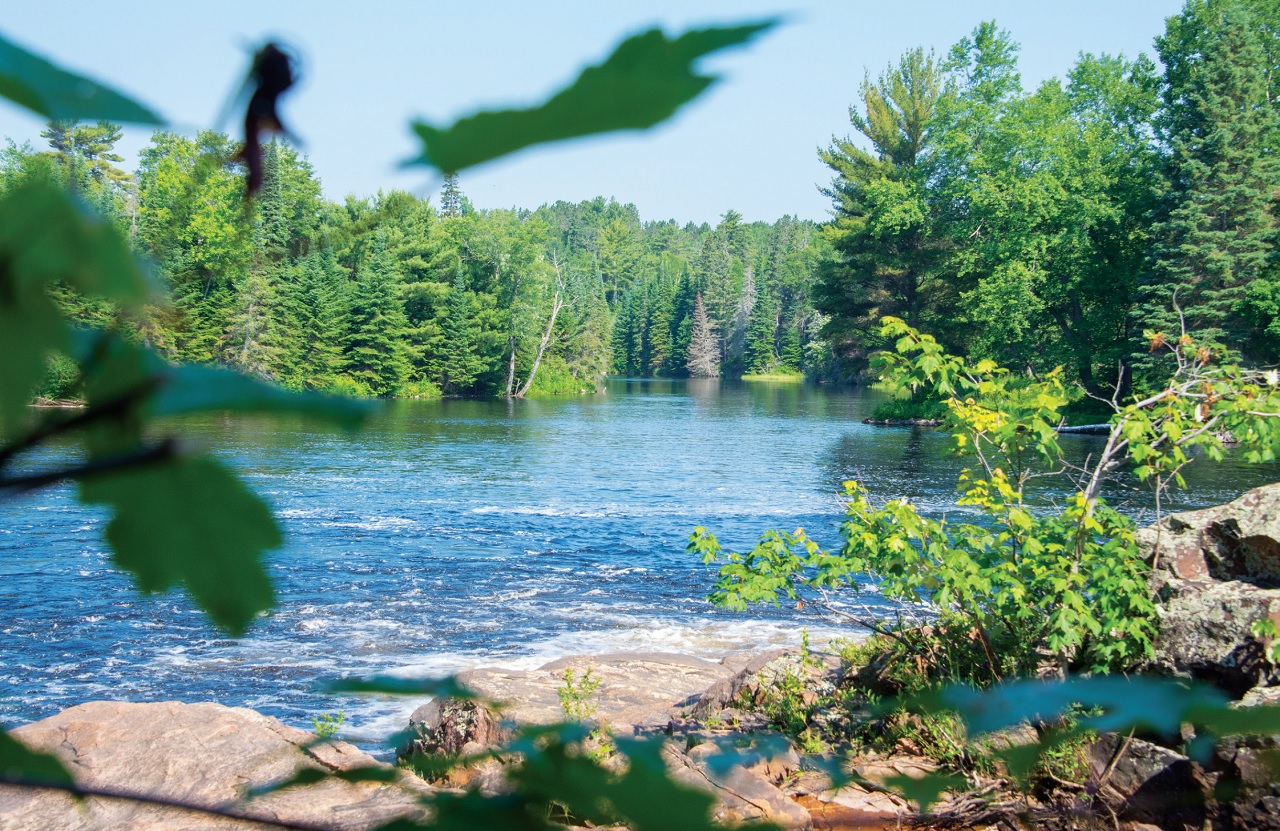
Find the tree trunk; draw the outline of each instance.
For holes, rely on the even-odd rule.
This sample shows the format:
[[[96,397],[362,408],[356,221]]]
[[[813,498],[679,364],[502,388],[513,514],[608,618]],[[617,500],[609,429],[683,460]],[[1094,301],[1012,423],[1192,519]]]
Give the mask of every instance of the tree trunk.
[[[505,391],[505,395],[510,398],[513,393],[516,353],[516,339],[512,335],[509,339],[510,356]]]
[[[531,386],[546,348],[552,335],[557,316],[563,305],[561,298],[561,289],[563,285],[560,275],[558,262],[553,253],[553,264],[555,268],[557,277],[557,289],[553,297],[553,308],[548,324],[539,344],[529,375],[523,385],[514,395],[518,398],[524,398]]]

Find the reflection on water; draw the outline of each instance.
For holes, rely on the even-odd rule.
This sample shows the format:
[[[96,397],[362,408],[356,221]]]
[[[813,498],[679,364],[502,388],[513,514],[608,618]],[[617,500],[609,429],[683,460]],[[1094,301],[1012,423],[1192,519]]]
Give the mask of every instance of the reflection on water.
[[[747,384],[711,380],[615,380],[602,395],[528,401],[464,400],[395,403],[372,427],[356,437],[325,431],[296,420],[217,415],[184,420],[184,431],[226,456],[275,507],[288,533],[288,544],[269,559],[280,603],[244,640],[232,641],[213,631],[180,593],[143,598],[113,569],[100,537],[104,516],[77,505],[67,488],[0,503],[1,634],[0,722],[27,722],[89,698],[213,700],[255,707],[304,728],[317,712],[345,709],[356,738],[398,730],[415,701],[328,698],[315,690],[320,682],[345,673],[441,674],[488,662],[529,667],[563,654],[624,649],[673,649],[717,657],[732,648],[797,642],[796,611],[761,609],[742,616],[717,612],[703,600],[711,572],[683,552],[689,529],[703,523],[730,547],[748,547],[763,529],[802,527],[828,545],[838,544],[841,481],[857,478],[878,501],[903,495],[933,514],[952,509],[958,461],[948,454],[949,439],[932,430],[871,428],[860,423],[876,403],[873,393],[830,391],[797,384]],[[1273,474],[1232,463],[1188,471],[1194,490],[1182,504],[1209,504],[1229,499]],[[843,631],[839,621],[808,617],[815,640]],[[1082,459],[1097,440],[1072,436],[1067,446]],[[1141,510],[1144,495],[1116,489],[1129,510]]]

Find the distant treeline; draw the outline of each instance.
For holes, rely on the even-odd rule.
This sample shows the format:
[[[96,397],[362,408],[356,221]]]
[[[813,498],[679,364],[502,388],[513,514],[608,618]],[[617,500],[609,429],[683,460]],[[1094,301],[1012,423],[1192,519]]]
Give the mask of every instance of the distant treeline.
[[[10,143],[0,162],[0,187],[8,188],[32,175],[62,179],[123,228],[159,270],[170,300],[125,324],[135,335],[175,361],[224,363],[297,389],[319,389],[358,395],[523,394],[591,392],[606,374],[684,376],[696,294],[704,294],[718,335],[718,361],[727,370],[788,368],[827,372],[830,362],[809,296],[820,241],[813,224],[785,218],[774,224],[745,223],[731,210],[717,226],[642,221],[634,207],[601,198],[578,204],[560,202],[534,210],[474,210],[450,177],[436,203],[399,192],[329,203],[310,164],[289,146],[275,142],[267,148],[262,196],[246,204],[237,146],[226,136],[206,131],[193,140],[171,133],[155,133],[132,176],[116,168],[117,126],[54,123],[42,134],[51,148],[43,152]],[[87,306],[69,295],[61,299],[86,323],[108,323],[113,310]]]

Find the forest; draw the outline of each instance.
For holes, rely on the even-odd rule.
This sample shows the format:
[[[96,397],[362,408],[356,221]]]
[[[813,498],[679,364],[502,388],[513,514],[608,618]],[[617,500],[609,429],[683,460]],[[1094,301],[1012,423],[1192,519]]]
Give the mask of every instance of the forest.
[[[68,184],[113,221],[154,265],[172,300],[124,321],[137,338],[173,361],[223,364],[296,390],[315,389],[357,396],[512,395],[592,392],[604,376],[663,377],[769,374],[831,382],[859,381],[882,342],[877,321],[891,315],[933,335],[957,354],[1043,373],[1059,365],[1089,393],[1151,387],[1169,370],[1152,344],[1191,329],[1224,354],[1256,366],[1280,359],[1280,276],[1274,251],[1277,164],[1280,5],[1192,2],[1156,40],[1157,58],[1081,54],[1067,76],[1024,89],[1011,33],[985,22],[941,56],[918,47],[863,83],[849,112],[854,136],[834,139],[818,153],[831,172],[832,217],[822,224],[786,216],[769,225],[727,210],[716,225],[643,220],[635,206],[606,198],[527,209],[475,210],[451,174],[435,200],[397,191],[333,202],[323,197],[319,175],[296,149],[276,140],[266,147],[261,198],[244,202],[239,144],[224,134],[155,132],[132,174],[117,167],[119,128],[111,123],[50,122],[44,150],[10,140],[0,156],[0,191],[37,177]],[[61,299],[77,321],[104,324],[115,312],[64,293]],[[72,373],[64,360],[43,391],[53,398]]]
[[[635,207],[601,197],[581,204],[558,202],[531,210],[475,210],[452,175],[446,178],[437,203],[400,191],[326,202],[316,173],[300,153],[278,140],[265,147],[262,196],[247,204],[242,197],[243,166],[238,145],[225,135],[206,131],[191,139],[167,131],[154,134],[133,175],[117,167],[117,125],[50,123],[45,151],[9,142],[0,165],[0,187],[11,188],[35,176],[69,184],[117,225],[156,266],[172,300],[127,322],[135,336],[171,360],[187,363],[219,363],[296,390],[314,389],[356,396],[514,395],[588,392],[608,373],[673,377],[686,375],[697,297],[703,294],[712,340],[707,341],[705,374],[783,371],[824,377],[832,368],[809,292],[824,243],[814,224],[786,216],[772,225],[746,222],[730,209],[716,226],[643,221]],[[74,319],[105,324],[113,312],[63,295]]]

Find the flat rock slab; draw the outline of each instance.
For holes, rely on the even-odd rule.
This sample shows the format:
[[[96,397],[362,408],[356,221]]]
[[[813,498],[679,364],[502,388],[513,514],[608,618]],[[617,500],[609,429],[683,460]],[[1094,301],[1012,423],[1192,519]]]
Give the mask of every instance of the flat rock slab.
[[[578,656],[562,658],[531,671],[485,668],[468,671],[456,676],[459,683],[484,698],[506,704],[502,716],[519,724],[546,724],[564,720],[565,716],[557,691],[564,686],[565,669],[572,669],[575,681],[580,680],[588,669],[601,684],[593,698],[599,703],[595,718],[614,732],[623,734],[664,726],[694,703],[708,687],[734,674],[734,670],[726,665],[686,655],[662,653],[617,653],[599,656]]]
[[[405,776],[396,784],[353,783],[331,780],[304,788],[284,790],[243,802],[244,791],[288,778],[303,767],[339,772],[380,763],[347,743],[334,741],[307,747],[317,737],[250,710],[214,704],[92,702],[72,707],[50,718],[15,729],[11,734],[28,747],[59,756],[82,788],[139,794],[228,811],[241,815],[344,831],[362,831],[398,818],[423,814],[415,795],[430,791],[425,784]],[[7,831],[129,829],[133,831],[238,829],[265,829],[271,826],[121,799],[89,797],[79,806],[64,792],[0,785],[0,826]]]

